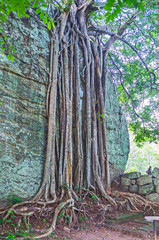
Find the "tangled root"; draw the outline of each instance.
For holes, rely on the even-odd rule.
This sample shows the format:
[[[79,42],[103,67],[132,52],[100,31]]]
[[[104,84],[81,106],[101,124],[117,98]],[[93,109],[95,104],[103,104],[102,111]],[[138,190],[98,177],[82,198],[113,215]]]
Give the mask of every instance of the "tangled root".
[[[119,209],[125,209],[131,212],[142,212],[146,214],[147,213],[151,213],[152,215],[156,215],[159,211],[159,203],[155,202],[152,202],[147,200],[139,195],[132,193],[126,192],[115,191],[111,192],[112,197],[116,198],[116,201]]]

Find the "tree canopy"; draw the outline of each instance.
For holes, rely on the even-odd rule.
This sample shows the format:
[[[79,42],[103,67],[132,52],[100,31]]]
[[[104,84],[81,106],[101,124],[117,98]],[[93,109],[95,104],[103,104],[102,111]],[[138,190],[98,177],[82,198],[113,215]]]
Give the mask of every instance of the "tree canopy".
[[[147,141],[154,142],[158,140],[159,134],[157,109],[158,105],[158,49],[159,41],[158,37],[159,27],[157,21],[159,16],[158,5],[158,1],[128,0],[109,0],[105,2],[90,1],[88,26],[92,32],[94,28],[99,34],[103,32],[101,39],[104,45],[110,36],[117,33],[118,38],[109,52],[108,62],[109,70],[112,74],[113,79],[117,89],[120,103],[128,116],[130,130],[134,132],[135,136],[135,141],[140,145]],[[14,53],[16,50],[16,46],[6,45],[7,41],[7,37],[3,31],[3,22],[7,22],[8,15],[15,12],[19,18],[31,17],[29,9],[35,9],[35,14],[37,14],[44,25],[47,25],[48,29],[50,30],[55,27],[54,20],[48,15],[48,9],[51,3],[62,11],[67,13],[74,1],[67,1],[31,0],[25,0],[21,1],[15,0],[11,1],[0,0],[0,38],[1,54],[5,53],[11,61],[14,61]],[[122,29],[120,28],[123,23]]]

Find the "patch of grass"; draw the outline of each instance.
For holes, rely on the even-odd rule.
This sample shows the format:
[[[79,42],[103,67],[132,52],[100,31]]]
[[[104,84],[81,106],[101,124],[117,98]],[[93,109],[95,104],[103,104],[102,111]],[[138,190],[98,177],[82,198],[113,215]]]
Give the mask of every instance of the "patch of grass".
[[[22,199],[16,195],[12,193],[11,193],[9,197],[8,198],[10,207],[11,206],[15,204],[23,202],[22,201]]]

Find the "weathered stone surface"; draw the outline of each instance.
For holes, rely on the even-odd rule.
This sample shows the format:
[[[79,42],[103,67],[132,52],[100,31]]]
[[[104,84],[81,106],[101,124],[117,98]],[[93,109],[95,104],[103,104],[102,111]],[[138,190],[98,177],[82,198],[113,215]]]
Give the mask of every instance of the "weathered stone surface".
[[[146,196],[146,200],[155,202],[159,202],[159,194],[157,193],[153,193],[151,194]]]
[[[48,60],[49,50],[48,48],[49,38],[47,29],[41,30],[35,20],[31,19],[20,21],[21,20],[12,19],[7,25],[5,33],[8,37],[9,43],[15,46],[16,50],[16,58],[14,62],[9,61],[5,55],[0,55],[0,98],[2,103],[0,107],[0,175],[0,205],[5,202],[10,194],[13,193],[24,199],[29,198],[35,194],[39,187],[41,182],[43,166],[45,155],[45,150],[47,129],[47,125],[45,109],[45,102],[48,77],[46,73],[41,69],[40,64],[47,69],[48,65]]]
[[[131,173],[126,173],[121,176],[131,179],[136,179],[140,177],[141,175],[141,173],[139,172],[129,172]]]
[[[116,179],[114,180],[113,180],[111,184],[112,188],[118,188],[120,184],[120,181]]]
[[[154,188],[155,188],[153,184],[152,183],[150,184],[139,186],[139,194],[144,195],[150,194],[150,193],[154,192]]]
[[[129,190],[129,187],[127,186],[121,186],[121,191],[126,192],[130,191]]]
[[[138,191],[138,187],[139,189],[138,185],[131,185],[129,188],[130,192],[135,193],[139,192]]]
[[[137,179],[137,184],[140,185],[144,185],[152,183],[152,178],[153,177],[149,176],[144,175],[146,176],[141,176],[141,177]]]
[[[106,83],[106,91],[105,95],[106,101],[106,114],[107,136],[107,141],[108,157],[110,164],[110,170],[111,180],[115,179],[116,178],[124,172],[126,165],[128,157],[129,151],[129,138],[126,121],[124,116],[122,113],[121,108],[118,103],[118,101],[115,95],[115,91],[114,86],[110,78],[107,78]]]
[[[121,179],[121,186],[130,186],[131,184],[131,180],[127,178],[123,177]]]
[[[136,181],[137,180],[131,180],[131,184],[134,185],[135,185]]]
[[[113,196],[117,198],[121,196],[120,195],[119,191],[113,190],[112,192]]]
[[[159,168],[155,167],[153,171],[152,172],[152,176],[156,178],[159,178]]]
[[[154,178],[156,179],[154,179],[154,184],[155,186],[159,186],[159,179]]]
[[[156,192],[159,193],[159,185],[157,186],[156,187]]]

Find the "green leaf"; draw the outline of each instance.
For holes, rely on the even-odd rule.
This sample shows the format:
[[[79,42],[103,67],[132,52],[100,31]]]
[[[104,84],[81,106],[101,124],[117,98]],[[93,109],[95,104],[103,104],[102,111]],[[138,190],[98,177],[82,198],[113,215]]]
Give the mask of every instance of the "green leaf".
[[[47,8],[48,6],[46,4],[42,4],[41,6]]]
[[[43,21],[44,26],[47,22],[47,20],[46,16],[43,20]]]
[[[42,11],[40,14],[40,19],[43,19],[44,15],[44,13]]]
[[[37,8],[38,6],[38,1],[35,1],[33,5],[32,4],[32,8]]]
[[[35,14],[39,14],[41,12],[41,8],[38,8],[35,13]]]
[[[7,36],[5,35],[3,35],[3,38],[7,39]]]
[[[121,0],[118,0],[119,7],[122,8],[123,6],[123,4]]]
[[[112,20],[112,15],[109,15],[106,20],[106,23],[110,22],[111,18]]]
[[[51,22],[49,20],[48,25],[49,26],[47,26],[50,31],[51,29]]]
[[[119,13],[121,12],[121,9],[117,4],[116,8],[116,12]]]
[[[10,58],[13,63],[14,61],[14,57],[15,56],[11,55],[11,58]]]
[[[52,27],[55,28],[55,25],[52,19],[50,17],[49,19],[52,24]]]

